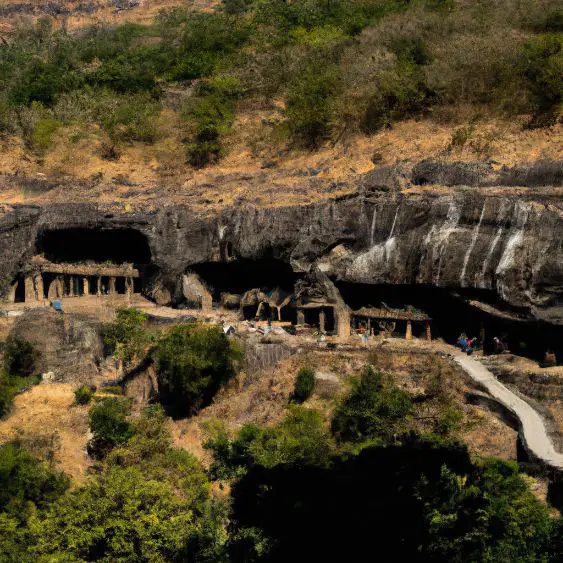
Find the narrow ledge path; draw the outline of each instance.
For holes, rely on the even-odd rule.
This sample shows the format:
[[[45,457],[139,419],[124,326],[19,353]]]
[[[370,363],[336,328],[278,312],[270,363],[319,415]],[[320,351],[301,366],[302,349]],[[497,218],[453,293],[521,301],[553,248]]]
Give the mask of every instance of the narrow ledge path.
[[[469,356],[457,354],[453,358],[474,381],[486,389],[489,394],[513,413],[518,418],[520,427],[520,435],[526,449],[529,453],[549,466],[563,471],[563,454],[557,452],[549,436],[542,417],[526,402],[520,398],[500,382],[496,378],[484,365]]]

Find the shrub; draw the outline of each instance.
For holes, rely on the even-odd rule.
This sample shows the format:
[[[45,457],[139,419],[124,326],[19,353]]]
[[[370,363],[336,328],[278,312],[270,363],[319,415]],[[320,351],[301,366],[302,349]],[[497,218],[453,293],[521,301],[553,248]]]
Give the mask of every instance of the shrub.
[[[75,403],[79,405],[85,405],[89,403],[94,395],[94,392],[90,386],[85,384],[83,384],[74,390]]]
[[[89,415],[90,429],[93,435],[88,445],[89,452],[94,458],[101,459],[105,457],[114,446],[125,443],[132,435],[133,429],[132,425],[128,422],[127,417],[130,413],[131,407],[130,401],[126,399],[114,397],[104,397],[99,399],[90,411]]]
[[[144,352],[148,339],[144,326],[148,318],[147,314],[137,309],[127,309],[123,308],[116,311],[117,319],[105,329],[104,336],[104,341],[115,358],[121,360],[126,367],[129,367],[141,358]]]
[[[389,379],[378,373],[370,366],[366,366],[362,372],[360,380],[354,381],[352,391],[337,407],[332,422],[332,431],[340,442],[360,442],[368,440],[380,441],[384,443],[392,440],[394,434],[400,430],[401,424],[412,410],[412,402],[410,396],[405,392],[395,387]]]
[[[264,428],[250,444],[248,448],[254,463],[269,468],[282,464],[323,466],[328,464],[332,450],[332,445],[330,436],[325,427],[322,416],[319,412],[294,405],[289,407],[285,420],[277,426]]]
[[[529,82],[533,97],[536,112],[534,124],[541,125],[554,123],[560,115],[563,96],[563,82],[560,78],[563,74],[563,39],[560,34],[547,34],[541,36],[525,45],[522,54],[524,75]]]
[[[116,395],[123,395],[123,389],[122,387],[118,385],[113,385],[115,386],[111,386],[103,387],[102,390],[104,393]]]
[[[293,398],[298,403],[302,403],[308,399],[314,391],[315,385],[315,370],[309,367],[305,367],[300,369],[297,375],[294,387]]]
[[[294,138],[305,145],[311,147],[315,146],[328,135],[333,114],[334,98],[338,85],[338,72],[336,66],[319,63],[307,68],[290,84],[287,99],[287,106],[285,112],[289,129]]]
[[[183,114],[191,123],[194,130],[193,141],[187,145],[187,153],[188,161],[192,166],[199,168],[217,160],[222,156],[223,150],[220,139],[222,135],[228,131],[234,118],[234,109],[235,101],[240,94],[240,86],[237,80],[229,77],[225,77],[199,83],[197,90],[197,96]]]
[[[31,137],[31,145],[34,150],[40,153],[42,153],[48,149],[51,144],[54,135],[61,125],[57,120],[51,117],[42,117],[37,123]]]
[[[195,324],[175,326],[160,342],[157,354],[157,371],[160,401],[176,415],[192,414],[204,405],[208,404],[220,387],[234,375],[234,360],[239,355],[220,327]]]
[[[20,376],[24,377],[33,374],[35,370],[36,353],[31,343],[21,337],[10,335],[7,340],[4,352],[4,368],[7,374],[11,376]]]
[[[64,473],[51,470],[47,465],[33,457],[19,442],[15,441],[0,446],[0,511],[8,511],[19,517],[24,516],[19,512],[25,509],[25,504],[30,501],[40,508],[53,501],[63,494],[69,485],[69,479]]]
[[[206,429],[209,435],[203,447],[213,452],[213,463],[210,470],[213,478],[220,479],[226,479],[242,475],[253,463],[253,457],[249,449],[254,440],[258,438],[263,429],[252,423],[245,424],[239,431],[235,439],[231,440],[228,435],[224,424],[220,420],[215,420],[207,423]]]
[[[30,550],[34,557],[39,559],[65,561],[103,560],[108,561],[173,561],[185,538],[195,524],[190,499],[181,494],[168,482],[154,479],[136,467],[110,469],[88,484],[66,495],[53,505],[35,522],[33,530],[38,542]]]

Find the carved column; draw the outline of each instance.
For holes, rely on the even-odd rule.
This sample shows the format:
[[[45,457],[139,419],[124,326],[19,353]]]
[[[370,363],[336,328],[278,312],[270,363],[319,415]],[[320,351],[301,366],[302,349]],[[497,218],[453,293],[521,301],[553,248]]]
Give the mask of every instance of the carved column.
[[[36,275],[34,280],[35,286],[36,298],[41,301],[44,299],[44,289],[43,278],[41,274],[37,274],[39,275]]]
[[[405,336],[406,340],[411,340],[413,339],[412,328],[412,321],[408,319],[407,324],[406,330],[406,334]]]
[[[89,294],[89,280],[86,276],[82,278],[83,290],[83,294],[84,296],[88,296]]]
[[[36,301],[36,296],[33,278],[31,277],[26,277],[24,282],[25,292],[25,296],[24,300],[25,302],[29,302]]]
[[[430,341],[432,340],[431,327],[430,323],[428,320],[426,323],[426,340]]]
[[[98,276],[97,279],[97,287],[96,292],[97,296],[101,296],[102,292],[102,289],[101,276]]]
[[[116,278],[114,277],[110,277],[109,280],[109,288],[108,292],[110,295],[114,295],[116,292]]]
[[[65,296],[65,285],[64,276],[57,277],[56,296],[57,298],[61,298]]]
[[[326,315],[325,311],[321,309],[320,313],[319,314],[319,329],[321,333],[325,333],[326,323]]]
[[[73,276],[69,276],[69,291],[68,295],[71,297],[74,297],[75,293],[74,292],[74,278]]]
[[[302,309],[298,309],[297,314],[297,324],[298,326],[302,326],[305,325],[305,317],[304,313]]]

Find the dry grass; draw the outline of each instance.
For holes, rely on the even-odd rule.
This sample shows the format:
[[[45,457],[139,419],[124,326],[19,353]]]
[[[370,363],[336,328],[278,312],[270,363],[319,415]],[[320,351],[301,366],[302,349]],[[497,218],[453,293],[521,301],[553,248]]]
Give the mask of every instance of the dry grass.
[[[71,11],[70,15],[53,17],[55,28],[64,25],[71,31],[102,22],[112,25],[128,22],[143,24],[150,24],[160,10],[183,6],[187,6],[194,11],[213,11],[219,3],[219,0],[139,0],[138,5],[130,9],[116,9],[109,0],[100,0],[91,3],[96,6],[96,10],[89,14],[84,12],[75,11],[76,5],[82,3],[77,0],[61,0],[55,3],[63,5]],[[10,34],[12,28],[17,25],[34,23],[38,18],[45,15],[41,8],[49,4],[54,4],[53,0],[4,0],[9,4],[30,4],[36,7],[36,14],[15,15],[0,19],[0,33]]]
[[[237,117],[233,131],[226,139],[228,150],[226,157],[219,163],[201,170],[193,170],[186,164],[181,129],[169,124],[165,136],[153,145],[137,143],[122,147],[120,158],[115,161],[103,160],[100,149],[102,138],[97,130],[89,128],[78,135],[76,126],[60,129],[51,148],[41,157],[29,153],[18,139],[10,138],[0,141],[0,174],[22,176],[22,182],[0,183],[1,198],[5,203],[68,201],[126,202],[130,204],[160,205],[163,197],[172,202],[189,202],[193,207],[223,206],[241,200],[265,206],[308,203],[334,197],[355,191],[359,175],[374,168],[373,159],[377,158],[377,166],[393,165],[398,160],[416,162],[426,158],[469,161],[494,160],[496,166],[533,162],[539,159],[563,159],[563,125],[541,130],[523,130],[519,122],[489,118],[472,125],[469,139],[463,146],[451,147],[452,136],[456,130],[469,127],[466,120],[455,123],[439,123],[434,120],[404,121],[373,136],[357,135],[342,139],[334,145],[328,143],[315,152],[294,150],[283,142],[273,140],[271,123],[278,110],[249,110]],[[25,188],[25,177],[57,181],[61,185],[47,191],[30,191]],[[94,177],[98,178],[96,183],[81,188],[77,183],[90,181]],[[122,177],[131,185],[123,185],[112,179]],[[425,187],[410,189],[416,191],[430,189]]]
[[[372,363],[378,369],[391,375],[395,383],[412,394],[425,393],[432,378],[438,371],[442,373],[449,401],[462,412],[463,417],[458,434],[467,444],[472,455],[479,457],[494,456],[506,459],[516,459],[517,432],[500,421],[496,416],[481,408],[465,403],[465,393],[469,390],[458,368],[440,356],[442,345],[438,343],[427,344],[416,340],[413,345],[399,340],[387,341],[385,347],[340,352],[320,349],[307,349],[258,374],[242,374],[218,395],[213,404],[191,419],[173,422],[176,446],[187,449],[206,463],[210,462],[209,453],[201,447],[206,438],[205,423],[214,417],[223,421],[230,432],[234,433],[244,424],[249,422],[271,425],[282,421],[292,392],[296,374],[300,367],[313,366],[316,371],[335,375],[341,383],[340,389],[330,396],[315,394],[306,402],[306,406],[320,410],[324,415],[328,424],[338,397],[347,390],[347,383],[352,375],[357,375],[366,362]],[[413,424],[422,431],[431,429],[426,419],[437,413],[438,404],[432,401],[414,413],[421,421],[414,420]]]
[[[86,444],[88,440],[88,406],[74,406],[73,384],[39,384],[16,397],[11,413],[4,419],[0,421],[0,443],[19,437],[31,445],[43,442],[53,444],[55,465],[70,475],[76,484],[85,480],[91,461],[86,452]],[[41,450],[33,453],[41,455]]]

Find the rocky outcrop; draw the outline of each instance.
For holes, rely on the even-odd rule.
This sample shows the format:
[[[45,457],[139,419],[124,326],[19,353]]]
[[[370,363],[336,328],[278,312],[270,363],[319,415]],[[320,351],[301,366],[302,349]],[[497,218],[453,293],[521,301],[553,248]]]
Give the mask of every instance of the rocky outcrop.
[[[50,310],[41,309],[30,311],[17,319],[12,331],[16,335],[32,343],[38,355],[36,362],[36,368],[41,373],[52,371],[54,380],[69,382],[83,382],[90,383],[99,372],[98,366],[103,358],[103,346],[100,325],[81,315],[75,314],[60,314]]]
[[[204,262],[227,262],[238,259],[278,259],[290,264],[296,272],[309,272],[314,263],[332,279],[359,283],[424,284],[464,291],[477,289],[532,317],[563,325],[563,205],[556,195],[536,196],[530,192],[520,196],[462,190],[454,192],[400,193],[391,191],[364,190],[345,198],[309,205],[267,207],[236,205],[203,214],[181,205],[164,205],[159,209],[125,211],[116,205],[62,204],[5,207],[0,220],[0,282],[4,294],[17,273],[33,255],[36,238],[41,231],[77,227],[95,229],[135,229],[146,237],[151,253],[151,264],[146,276],[145,293],[150,296],[156,292],[178,302],[183,299],[182,280],[189,267]]]

